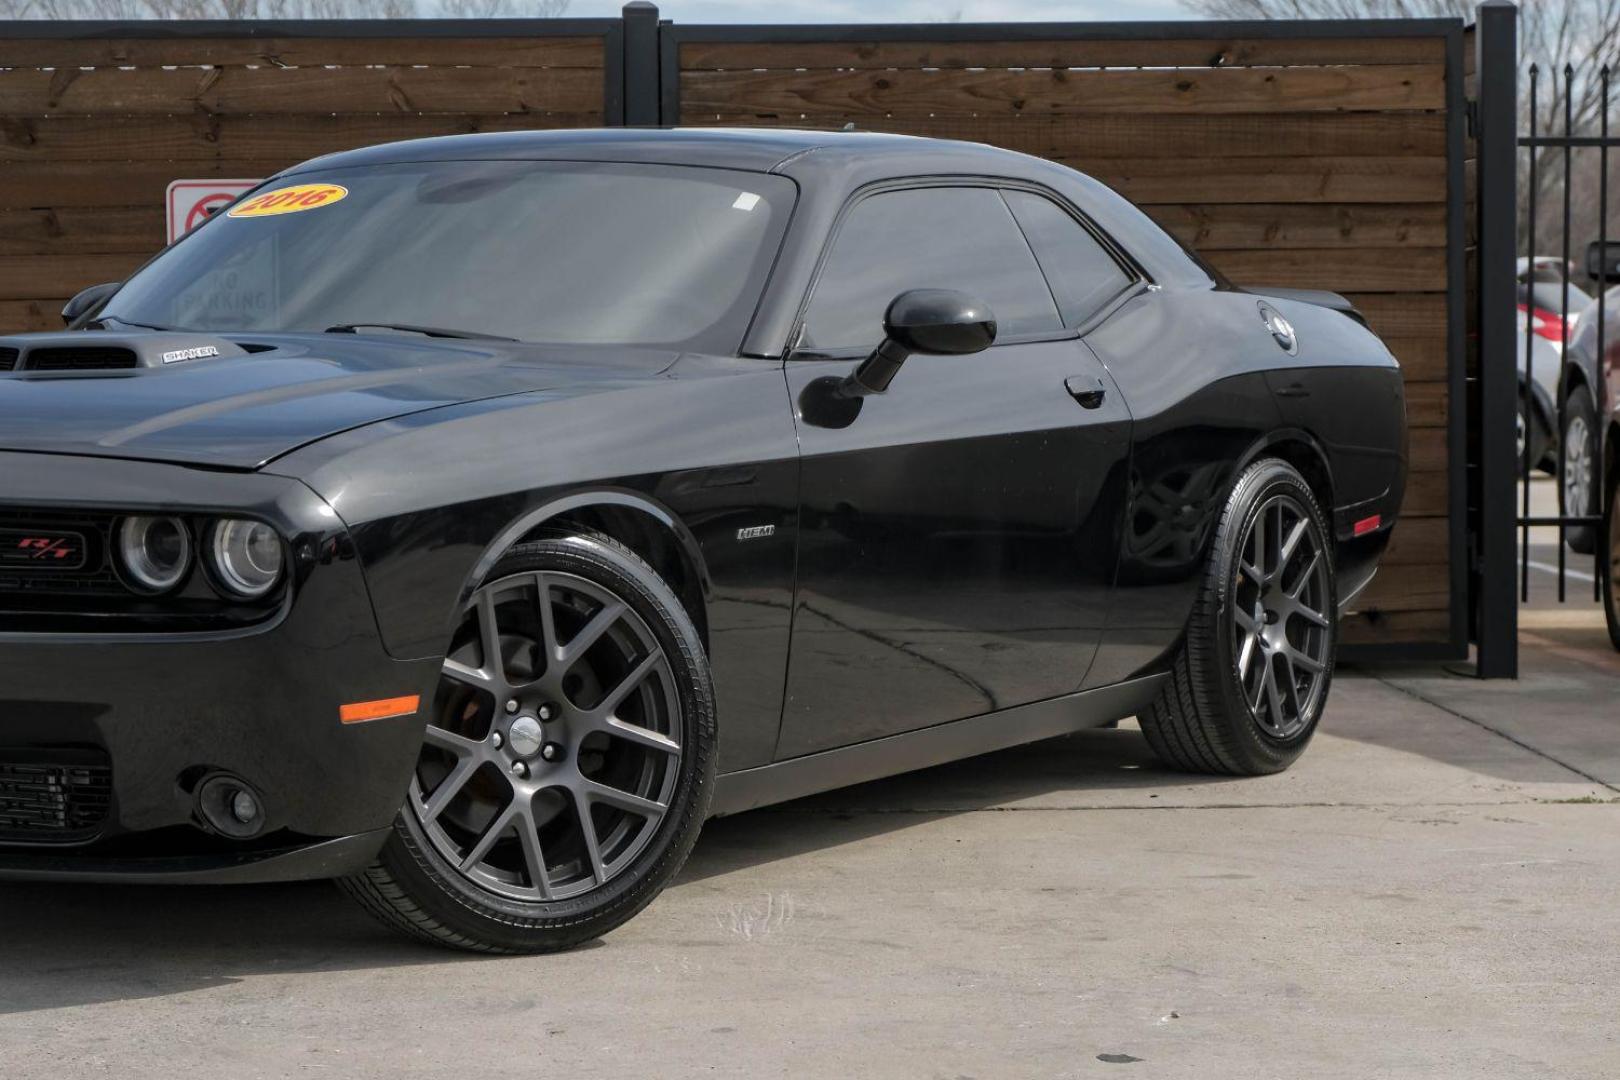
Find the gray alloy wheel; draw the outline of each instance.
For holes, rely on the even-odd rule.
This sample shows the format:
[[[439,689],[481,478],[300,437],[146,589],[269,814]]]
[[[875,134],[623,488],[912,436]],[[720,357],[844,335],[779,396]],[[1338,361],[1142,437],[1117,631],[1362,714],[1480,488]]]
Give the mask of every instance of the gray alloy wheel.
[[[1560,447],[1560,463],[1559,482],[1562,486],[1565,512],[1572,515],[1596,514],[1599,509],[1594,498],[1597,488],[1595,435],[1598,429],[1591,395],[1584,386],[1578,386],[1570,394],[1566,403],[1564,435]],[[1570,548],[1579,553],[1592,555],[1596,550],[1599,529],[1591,526],[1579,526],[1566,529],[1565,538]]]
[[[480,588],[464,613],[463,645],[444,663],[446,709],[430,721],[408,806],[440,855],[476,885],[516,899],[567,899],[606,884],[632,863],[668,812],[682,753],[676,701],[665,654],[644,620],[606,589],[580,576],[542,571],[502,578]]]
[[[1337,594],[1329,532],[1317,498],[1302,476],[1287,462],[1266,458],[1249,467],[1234,485],[1217,525],[1191,618],[1165,688],[1138,720],[1153,750],[1167,765],[1188,771],[1252,775],[1282,771],[1304,751],[1325,708],[1337,646]]]
[[[346,886],[374,912],[398,929],[445,944],[486,951],[531,952],[566,948],[618,926],[651,900],[685,859],[706,811],[714,768],[712,691],[697,634],[679,601],[642,560],[604,536],[572,536],[523,545],[501,563],[461,611],[400,819],[378,865]]]
[[[1330,632],[1327,560],[1320,535],[1313,531],[1311,511],[1288,492],[1270,496],[1253,519],[1244,540],[1228,606],[1238,679],[1246,706],[1266,734],[1281,741],[1294,737],[1309,723],[1326,685]]]

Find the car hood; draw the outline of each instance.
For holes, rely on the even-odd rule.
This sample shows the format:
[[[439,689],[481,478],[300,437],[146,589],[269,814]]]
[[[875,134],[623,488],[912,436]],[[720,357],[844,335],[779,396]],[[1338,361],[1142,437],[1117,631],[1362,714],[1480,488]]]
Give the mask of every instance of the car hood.
[[[184,463],[219,468],[254,469],[311,442],[361,426],[455,404],[579,384],[635,380],[656,375],[675,361],[675,353],[598,347],[576,348],[378,335],[265,335],[223,338],[200,335],[82,333],[20,336],[0,339],[0,355],[20,349],[22,370],[0,377],[0,450],[101,456]],[[30,356],[48,346],[72,358],[71,349],[122,349],[136,357],[136,366],[117,370],[29,370]]]

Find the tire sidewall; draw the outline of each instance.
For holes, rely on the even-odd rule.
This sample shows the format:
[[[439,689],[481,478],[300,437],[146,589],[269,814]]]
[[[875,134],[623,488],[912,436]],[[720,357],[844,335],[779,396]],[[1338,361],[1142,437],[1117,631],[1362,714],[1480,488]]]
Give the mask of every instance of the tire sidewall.
[[[500,560],[484,584],[539,570],[576,574],[608,588],[631,608],[654,633],[669,660],[680,708],[683,752],[671,809],[635,862],[606,885],[580,896],[556,901],[520,901],[483,890],[462,876],[433,846],[411,808],[402,806],[380,860],[420,906],[433,915],[459,925],[473,920],[479,937],[501,946],[526,951],[567,945],[597,936],[623,923],[651,902],[683,864],[705,819],[712,794],[716,761],[716,727],[712,688],[701,640],[679,600],[643,561],[606,538],[570,536],[544,539],[519,546]]]
[[[1217,537],[1211,565],[1216,595],[1204,632],[1213,635],[1216,670],[1206,673],[1215,683],[1225,716],[1231,720],[1232,749],[1255,771],[1275,772],[1297,760],[1316,731],[1328,698],[1337,655],[1338,635],[1338,595],[1331,534],[1320,506],[1305,480],[1294,468],[1281,460],[1268,459],[1251,466],[1236,483]],[[1269,498],[1285,493],[1306,509],[1327,564],[1326,575],[1330,617],[1327,632],[1326,668],[1320,693],[1304,728],[1294,735],[1282,740],[1264,731],[1245,698],[1238,677],[1230,623],[1233,586],[1245,537]]]
[[[1585,420],[1587,467],[1590,471],[1587,488],[1589,504],[1594,495],[1600,497],[1602,483],[1599,432],[1596,410],[1590,390],[1584,385],[1577,385],[1566,398],[1565,431],[1559,434],[1559,472],[1557,481],[1562,489],[1567,461],[1568,423],[1578,417]],[[1565,530],[1565,541],[1574,550],[1582,554],[1590,554],[1594,552],[1599,541],[1606,538],[1606,532],[1601,534],[1592,525],[1571,526]],[[1588,515],[1596,509],[1589,505],[1583,507],[1567,506],[1567,512],[1577,515]]]

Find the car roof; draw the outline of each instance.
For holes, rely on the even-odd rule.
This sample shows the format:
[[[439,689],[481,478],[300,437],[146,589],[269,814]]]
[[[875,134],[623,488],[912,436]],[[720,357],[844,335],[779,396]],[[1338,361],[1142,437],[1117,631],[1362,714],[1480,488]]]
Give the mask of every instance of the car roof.
[[[621,128],[502,132],[449,136],[392,143],[323,156],[294,167],[289,173],[320,169],[422,161],[545,159],[661,163],[769,172],[810,151],[830,166],[844,159],[874,165],[881,160],[892,165],[896,175],[912,170],[936,171],[947,161],[951,169],[992,169],[997,172],[1022,171],[1018,164],[1030,160],[1023,155],[981,144],[874,132],[801,130],[776,128],[682,129],[625,129]]]

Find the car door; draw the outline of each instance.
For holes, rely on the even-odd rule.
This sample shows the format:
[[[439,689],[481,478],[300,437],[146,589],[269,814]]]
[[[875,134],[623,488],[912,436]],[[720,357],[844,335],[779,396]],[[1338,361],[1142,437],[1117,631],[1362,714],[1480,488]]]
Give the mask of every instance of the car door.
[[[801,442],[800,544],[789,670],[779,760],[1073,692],[1083,680],[1105,623],[1115,564],[1129,440],[1129,413],[1100,363],[1066,322],[1005,196],[996,186],[913,186],[868,193],[847,210],[824,258],[787,374]],[[999,323],[997,345],[975,356],[912,356],[885,393],[860,399],[858,409],[823,415],[815,401],[831,380],[844,377],[883,338],[882,315],[894,295],[915,288],[955,288],[987,303]]]

